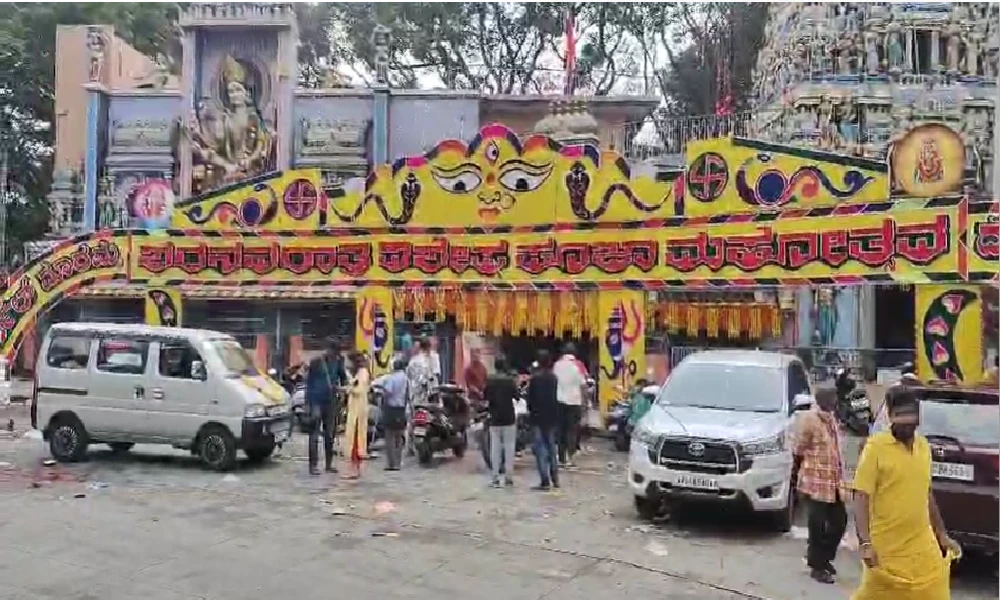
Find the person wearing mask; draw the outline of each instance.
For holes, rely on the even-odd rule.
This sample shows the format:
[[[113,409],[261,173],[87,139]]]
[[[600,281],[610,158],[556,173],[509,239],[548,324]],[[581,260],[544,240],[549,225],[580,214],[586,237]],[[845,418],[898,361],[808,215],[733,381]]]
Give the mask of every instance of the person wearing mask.
[[[862,452],[853,482],[855,501],[855,520],[863,571],[860,585],[851,600],[934,600],[950,598],[950,562],[962,555],[959,547],[948,535],[931,490],[931,453],[928,441],[916,432],[920,419],[919,402],[912,387],[896,386],[887,390],[886,399],[890,430],[877,433],[870,437]]]
[[[496,373],[488,378],[484,388],[484,397],[488,406],[489,418],[489,432],[492,476],[490,484],[494,487],[500,487],[500,472],[504,474],[506,485],[512,486],[514,482],[512,476],[516,437],[516,420],[514,403],[518,393],[517,386],[513,377],[507,370],[506,362],[501,358],[497,358],[495,362]]]
[[[334,454],[334,439],[336,435],[338,417],[340,409],[340,389],[349,383],[341,355],[339,344],[331,340],[325,353],[313,359],[309,364],[306,382],[306,401],[309,406],[310,422],[309,445],[308,456],[310,473],[318,476],[318,446],[320,434],[323,439],[325,470],[329,473],[335,473],[337,469],[333,466]]]
[[[559,462],[566,466],[573,467],[573,457],[577,448],[582,408],[586,392],[586,378],[575,355],[576,351],[572,344],[565,344],[563,354],[554,366],[553,371],[558,383],[557,394],[560,410],[558,445]]]
[[[348,391],[347,420],[345,431],[345,439],[349,445],[349,450],[347,454],[350,471],[346,478],[356,479],[360,477],[362,464],[367,456],[367,451],[369,394],[371,381],[367,357],[363,352],[355,352],[351,361],[355,368]]]
[[[532,489],[543,491],[559,485],[556,442],[556,434],[560,416],[560,406],[558,400],[558,381],[552,370],[552,358],[545,350],[539,352],[538,362],[539,366],[529,380],[526,394],[530,421],[534,429],[535,436],[533,449],[540,478],[540,484]]]
[[[408,391],[409,381],[406,373],[407,363],[406,359],[401,357],[394,360],[392,373],[383,379],[382,386],[384,390],[383,403],[381,408],[385,433],[386,463],[385,470],[390,471],[398,471],[401,466],[407,422]]]
[[[838,391],[827,386],[816,391],[814,407],[799,420],[793,453],[798,467],[797,490],[808,499],[808,527],[807,560],[811,577],[819,583],[833,584],[836,570],[832,564],[847,526],[847,516],[844,500],[844,484],[840,445],[839,426],[833,412],[836,406]]]
[[[468,392],[470,400],[474,403],[480,403],[484,398],[484,392],[488,374],[487,370],[481,359],[481,352],[479,348],[472,348],[470,351],[470,362],[464,372],[464,382]]]

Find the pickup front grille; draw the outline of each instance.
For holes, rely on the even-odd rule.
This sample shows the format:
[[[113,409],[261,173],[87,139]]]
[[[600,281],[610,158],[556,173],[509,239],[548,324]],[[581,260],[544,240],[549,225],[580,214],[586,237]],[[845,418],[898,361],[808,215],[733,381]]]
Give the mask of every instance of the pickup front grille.
[[[729,443],[696,439],[675,439],[667,438],[661,442],[659,452],[659,463],[670,468],[682,470],[701,471],[708,469],[712,471],[732,472],[738,470],[738,460],[735,448]]]

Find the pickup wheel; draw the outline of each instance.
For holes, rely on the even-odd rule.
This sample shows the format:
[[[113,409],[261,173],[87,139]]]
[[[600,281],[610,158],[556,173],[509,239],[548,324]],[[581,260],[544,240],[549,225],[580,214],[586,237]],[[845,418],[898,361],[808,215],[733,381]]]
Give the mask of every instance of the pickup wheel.
[[[112,442],[108,444],[108,445],[114,453],[119,454],[123,454],[128,452],[134,447],[134,443],[128,442]]]
[[[657,502],[641,496],[635,496],[634,499],[635,508],[640,518],[644,520],[652,520],[660,516],[661,512],[661,505]]]
[[[793,525],[795,510],[795,485],[794,480],[789,483],[789,487],[787,505],[785,509],[775,512],[772,516],[775,531],[782,533],[786,533],[790,531]]]
[[[245,449],[244,452],[251,463],[256,464],[261,464],[271,457],[276,447],[274,443]]]

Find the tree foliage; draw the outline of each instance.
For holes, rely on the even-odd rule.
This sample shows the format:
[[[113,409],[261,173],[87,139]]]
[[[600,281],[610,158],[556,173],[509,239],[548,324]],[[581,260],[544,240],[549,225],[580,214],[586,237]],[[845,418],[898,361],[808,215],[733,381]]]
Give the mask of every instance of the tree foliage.
[[[11,196],[12,208],[8,211],[7,238],[8,246],[17,251],[24,242],[40,237],[47,225],[48,215],[45,200],[51,182],[55,84],[55,50],[57,25],[106,24],[113,25],[117,34],[139,50],[150,55],[175,52],[177,4],[131,3],[12,3],[5,5],[0,20],[0,142],[8,153],[8,189],[14,192]]]

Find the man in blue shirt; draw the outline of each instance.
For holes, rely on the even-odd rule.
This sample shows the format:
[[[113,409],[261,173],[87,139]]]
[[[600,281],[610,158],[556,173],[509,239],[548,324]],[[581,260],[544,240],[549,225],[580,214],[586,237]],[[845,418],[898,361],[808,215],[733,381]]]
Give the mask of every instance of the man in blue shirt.
[[[338,343],[331,340],[325,353],[311,361],[308,368],[305,395],[309,407],[311,424],[309,436],[309,445],[308,456],[310,473],[318,476],[318,442],[321,432],[323,437],[325,469],[328,473],[336,472],[333,462],[334,456],[334,439],[336,435],[337,420],[340,410],[340,400],[339,389],[347,385],[348,379]]]
[[[382,413],[385,432],[386,455],[387,463],[385,467],[387,471],[399,471],[401,464],[405,432],[407,425],[407,419],[406,410],[408,398],[409,380],[406,373],[407,361],[402,358],[397,358],[393,364],[393,372],[385,378],[380,384],[384,391]]]

